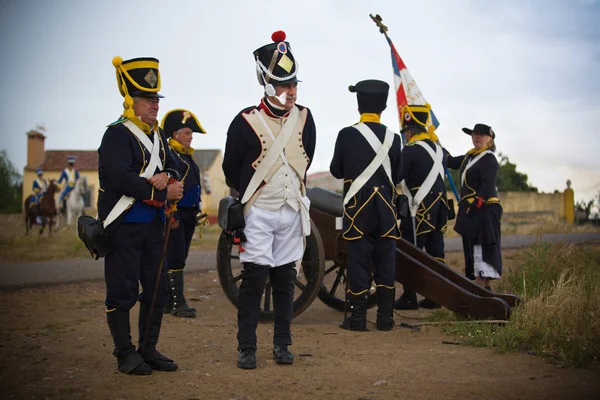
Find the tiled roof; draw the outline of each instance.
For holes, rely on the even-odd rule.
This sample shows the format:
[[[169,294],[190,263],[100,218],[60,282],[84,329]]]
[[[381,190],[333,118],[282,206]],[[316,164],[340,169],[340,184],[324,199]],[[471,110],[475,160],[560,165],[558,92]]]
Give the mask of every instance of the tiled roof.
[[[207,171],[212,165],[215,161],[221,150],[217,149],[211,149],[209,150],[195,150],[193,154],[194,160],[198,166],[202,171]]]
[[[45,153],[45,160],[42,166],[43,169],[49,171],[62,171],[67,165],[67,156],[76,156],[75,168],[78,170],[98,170],[98,152],[95,150],[47,150]],[[194,159],[200,168],[205,171],[211,167],[221,150],[196,150],[194,153]]]
[[[47,171],[60,171],[67,167],[67,156],[76,156],[75,167],[78,170],[98,170],[98,152],[95,150],[47,150],[45,153],[45,159],[42,168]]]

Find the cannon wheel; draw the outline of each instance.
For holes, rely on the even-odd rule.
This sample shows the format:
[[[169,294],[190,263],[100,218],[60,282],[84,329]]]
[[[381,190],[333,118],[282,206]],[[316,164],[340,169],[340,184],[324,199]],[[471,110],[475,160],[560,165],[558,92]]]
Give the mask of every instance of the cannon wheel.
[[[345,264],[333,262],[333,264],[325,269],[324,280],[318,295],[319,299],[328,306],[340,312],[344,312],[345,284],[347,280],[347,270]],[[375,293],[375,285],[373,281],[369,292],[367,306],[369,309],[375,306],[377,301]],[[347,311],[350,311],[349,306]]]
[[[295,300],[293,305],[295,318],[307,309],[317,296],[322,285],[325,267],[325,260],[323,242],[316,226],[311,221],[311,235],[306,238],[306,246],[302,262],[302,268],[295,280],[295,285],[301,291],[296,290]],[[223,231],[219,237],[217,252],[217,268],[221,286],[230,302],[237,307],[238,303],[239,288],[242,276],[238,249],[232,243],[232,238]],[[273,302],[270,282],[267,282],[261,305],[260,320],[265,321],[273,320],[274,314],[272,306]]]

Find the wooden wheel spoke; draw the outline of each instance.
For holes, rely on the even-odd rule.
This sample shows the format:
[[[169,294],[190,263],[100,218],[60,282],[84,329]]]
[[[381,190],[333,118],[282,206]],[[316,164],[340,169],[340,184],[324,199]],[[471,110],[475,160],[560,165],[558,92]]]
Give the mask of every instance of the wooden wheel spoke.
[[[231,259],[239,260],[240,256],[239,258],[239,255],[234,255],[232,254],[228,257]]]
[[[326,269],[324,274],[327,275],[336,269],[340,267],[340,265],[335,263],[330,268]]]
[[[243,275],[244,274],[240,273],[239,274],[234,276],[233,278],[233,282],[235,283],[241,280]]]
[[[303,291],[306,289],[306,285],[305,284],[301,282],[296,278],[295,281],[295,285],[300,289]]]
[[[343,273],[344,272],[342,268],[339,269],[341,270],[339,270],[332,286],[329,292],[330,295],[334,295],[341,281]]]
[[[270,282],[268,282],[265,287],[264,298],[264,304],[263,311],[266,312],[270,312],[271,310],[271,297],[272,291]]]

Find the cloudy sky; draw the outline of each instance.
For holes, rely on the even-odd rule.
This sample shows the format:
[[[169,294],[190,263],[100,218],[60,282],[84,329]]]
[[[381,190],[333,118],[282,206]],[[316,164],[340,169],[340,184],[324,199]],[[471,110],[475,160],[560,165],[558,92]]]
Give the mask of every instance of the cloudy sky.
[[[388,44],[368,16],[379,12],[389,29],[388,33],[441,123],[438,132],[443,145],[456,155],[471,148],[470,139],[460,128],[480,122],[490,124],[497,133],[497,149],[510,158],[542,191],[564,190],[566,180],[571,178],[578,197],[592,195],[600,186],[600,0],[419,1],[307,0],[296,2],[106,0],[102,1],[48,0],[1,0],[0,5],[1,140],[0,148],[8,150],[12,161],[21,171],[26,163],[26,132],[41,123],[47,128],[46,149],[97,149],[106,125],[120,116],[122,100],[117,88],[112,58],[117,55],[126,59],[151,55],[159,59],[162,83],[161,113],[173,108],[188,108],[196,114],[209,134],[195,137],[194,148],[224,148],[226,131],[233,117],[243,108],[257,103],[263,93],[255,77],[252,51],[269,42],[272,31],[284,29],[300,67],[299,103],[308,106],[314,114],[318,135],[316,157],[310,172],[327,171],[338,130],[358,120],[355,98],[347,90],[348,85],[367,78],[380,79],[394,85]],[[381,122],[398,131],[394,97],[390,97],[390,105]]]

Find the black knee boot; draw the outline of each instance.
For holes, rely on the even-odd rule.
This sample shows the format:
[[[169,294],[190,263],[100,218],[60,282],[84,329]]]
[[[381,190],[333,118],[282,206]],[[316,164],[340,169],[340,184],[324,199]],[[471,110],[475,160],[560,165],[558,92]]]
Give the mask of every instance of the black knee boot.
[[[184,296],[184,281],[183,270],[168,271],[169,302],[165,308],[165,312],[168,312],[175,316],[188,318],[192,318],[196,317],[196,309],[189,307]]]
[[[392,329],[395,323],[393,319],[393,309],[395,294],[395,288],[393,288],[378,286],[376,290],[377,300],[377,310],[376,329],[382,331],[388,331]]]
[[[394,304],[394,309],[409,310],[415,310],[419,308],[419,305],[417,301],[417,297],[415,292],[403,286],[403,293],[400,297]]]
[[[255,264],[253,263],[243,263],[242,281],[239,288],[238,303],[238,311],[237,315],[238,323],[238,331],[237,335],[238,343],[238,350],[256,349],[257,345],[256,330],[260,317],[260,305],[266,282],[269,275],[269,266]]]
[[[347,330],[356,331],[369,331],[366,327],[367,301],[367,297],[366,293],[359,295],[355,295],[348,293],[347,295],[350,306],[351,311],[351,315],[344,320],[340,325],[340,327]]]
[[[153,369],[161,371],[175,371],[179,367],[171,359],[163,355],[155,348],[159,338],[163,314],[163,306],[157,306],[150,310],[150,306],[144,303],[140,303],[139,324],[138,322],[139,334],[139,345],[138,352],[149,366]]]
[[[114,309],[111,311],[107,311],[107,320],[113,341],[115,347],[112,354],[117,358],[118,364],[118,370],[123,373],[138,375],[149,375],[152,371],[149,365],[145,363],[143,358],[137,353],[131,341],[130,330],[130,315],[129,311],[121,311]]]

